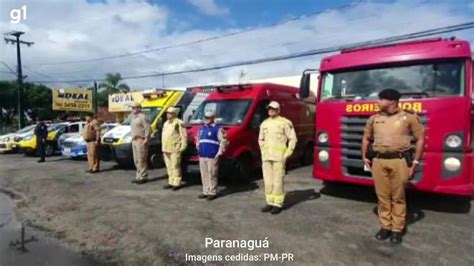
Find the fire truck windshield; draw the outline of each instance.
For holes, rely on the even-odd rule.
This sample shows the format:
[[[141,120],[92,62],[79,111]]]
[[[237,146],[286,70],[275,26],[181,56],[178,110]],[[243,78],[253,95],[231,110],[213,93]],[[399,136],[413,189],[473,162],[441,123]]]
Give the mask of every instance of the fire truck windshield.
[[[252,100],[222,100],[218,101],[207,101],[201,104],[192,117],[189,122],[189,124],[200,124],[204,123],[204,116],[205,112],[210,111],[215,112],[215,122],[222,125],[240,125],[243,121],[251,104]]]
[[[363,100],[378,99],[378,93],[382,90],[388,88],[396,89],[401,93],[403,98],[430,98],[439,97],[460,96],[464,95],[465,85],[465,73],[463,60],[452,60],[446,61],[413,64],[407,65],[385,66],[380,68],[376,68],[338,72],[327,72],[323,74],[323,80],[321,94],[321,101],[358,100]]]

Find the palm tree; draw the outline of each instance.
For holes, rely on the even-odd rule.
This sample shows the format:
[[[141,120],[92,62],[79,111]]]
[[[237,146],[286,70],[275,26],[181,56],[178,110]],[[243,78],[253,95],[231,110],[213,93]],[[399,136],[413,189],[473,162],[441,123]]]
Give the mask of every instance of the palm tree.
[[[106,89],[108,95],[109,94],[116,93],[120,92],[125,93],[130,91],[130,87],[127,84],[119,82],[123,79],[122,78],[120,73],[114,73],[116,74],[111,73],[107,73],[106,76],[105,80],[98,87]]]

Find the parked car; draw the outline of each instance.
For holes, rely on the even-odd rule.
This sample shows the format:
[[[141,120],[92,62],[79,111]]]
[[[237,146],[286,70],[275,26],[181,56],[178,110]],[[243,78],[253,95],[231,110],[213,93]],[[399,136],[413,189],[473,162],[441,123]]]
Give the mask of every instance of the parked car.
[[[87,144],[84,140],[81,133],[75,133],[73,134],[68,134],[61,142],[61,152],[63,156],[74,158],[81,158],[87,156]],[[101,125],[101,135],[105,134],[108,131],[112,129],[119,124],[113,123],[106,123]]]
[[[61,135],[65,133],[73,132],[80,126],[76,124],[78,123],[62,122],[49,125],[47,131],[48,129],[47,141],[45,151],[46,156],[54,155],[58,150],[59,152],[58,140]],[[36,137],[33,129],[26,134],[18,143],[19,151],[27,155],[36,155],[37,151],[37,146]]]
[[[35,124],[24,127],[16,132],[0,136],[0,152],[5,153],[16,152],[18,147],[18,142],[22,140],[22,138],[32,132],[36,126]]]

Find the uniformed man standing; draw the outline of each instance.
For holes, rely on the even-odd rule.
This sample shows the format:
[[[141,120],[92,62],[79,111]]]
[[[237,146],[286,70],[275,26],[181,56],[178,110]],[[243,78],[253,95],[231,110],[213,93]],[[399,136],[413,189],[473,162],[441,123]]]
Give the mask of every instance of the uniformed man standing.
[[[147,170],[148,168],[148,147],[149,141],[151,134],[151,130],[150,123],[147,116],[141,112],[141,104],[136,102],[132,105],[131,128],[132,146],[134,163],[136,168],[136,179],[131,183],[142,184],[147,182],[148,174]]]
[[[187,146],[187,133],[183,121],[176,117],[177,116],[179,109],[172,107],[167,108],[167,121],[163,124],[162,139],[162,151],[168,174],[168,184],[163,187],[166,189],[178,190],[180,188],[182,176],[181,165],[181,156]]]
[[[38,160],[38,164],[39,163],[45,162],[45,152],[48,132],[47,127],[43,120],[41,121],[36,125],[34,133],[36,137],[36,142],[37,152],[40,157],[41,158]]]
[[[297,141],[296,134],[291,121],[279,115],[280,111],[280,106],[278,102],[272,100],[267,107],[269,117],[261,123],[258,141],[262,155],[262,165],[265,189],[265,196],[267,205],[260,210],[263,212],[271,212],[271,214],[277,214],[282,211],[285,195],[284,193],[283,180],[285,173],[285,167],[286,161],[292,154],[295,148]]]
[[[88,168],[87,173],[95,173],[99,172],[100,168],[99,149],[101,131],[100,129],[99,122],[89,114],[86,117],[86,124],[83,130],[83,138],[87,145],[87,152]]]
[[[216,124],[214,120],[215,116],[214,112],[208,110],[205,114],[205,124],[200,129],[196,141],[199,157],[199,161],[201,177],[203,188],[203,192],[198,197],[201,199],[207,198],[207,200],[213,200],[217,198],[218,174],[219,157],[224,153],[227,143],[227,137],[222,127]]]
[[[377,240],[384,240],[390,237],[392,243],[397,244],[402,243],[403,230],[405,229],[406,217],[405,186],[414,173],[422,155],[424,147],[424,129],[417,115],[412,112],[402,110],[398,108],[398,103],[401,96],[398,91],[391,89],[385,89],[379,93],[380,102],[379,100],[380,112],[370,117],[365,127],[362,148],[363,161],[366,167],[371,170],[374,180],[376,193],[378,198],[378,214],[381,228],[375,236]],[[411,151],[411,138],[412,134],[417,139],[414,157]],[[368,154],[369,146],[372,140],[373,158],[371,162]]]

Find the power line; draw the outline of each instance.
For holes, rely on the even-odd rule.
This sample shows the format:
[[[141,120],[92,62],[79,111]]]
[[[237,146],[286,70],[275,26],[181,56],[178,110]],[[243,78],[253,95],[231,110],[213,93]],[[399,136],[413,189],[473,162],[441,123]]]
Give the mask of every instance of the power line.
[[[197,44],[216,40],[229,37],[262,29],[261,27],[251,27],[246,29],[232,32],[207,38],[172,45],[149,49],[141,51],[115,55],[111,56],[68,61],[50,63],[36,64],[34,65],[40,66],[59,65],[72,64],[105,60],[134,56],[147,53],[161,51],[176,48],[188,46]],[[281,21],[277,22],[265,27],[266,28],[270,28],[306,18],[327,12],[331,10],[343,9],[354,6],[360,3],[365,0],[358,0],[346,4],[335,7],[336,8],[327,9],[291,18]]]
[[[9,65],[2,61],[0,61],[0,64],[4,65],[10,72],[3,72],[6,73],[10,73],[16,75],[18,74],[9,66]]]
[[[230,47],[226,45],[225,49],[223,51],[219,51],[219,49],[213,49],[214,53],[199,53],[199,58],[203,58],[207,56],[214,58],[214,56],[222,55],[224,54],[228,55],[232,51],[237,51],[241,52],[241,48],[234,45]],[[63,79],[70,79],[72,75],[68,74],[91,72],[93,68],[97,69],[98,66],[90,64],[86,64],[90,67],[83,68],[80,70],[69,71],[63,72],[58,72],[52,73],[48,71],[47,73],[50,75],[60,76],[64,76]],[[325,34],[318,37],[330,43],[337,43],[341,34],[333,33],[338,31],[335,27],[331,29],[335,32],[329,34]],[[114,63],[113,66],[116,72],[120,72],[124,67],[131,68],[131,62],[123,63],[118,64]],[[385,25],[389,27],[397,25],[400,28],[404,28],[410,26],[414,21],[408,21],[406,22],[400,22],[392,24]],[[274,43],[269,46],[259,46],[258,50],[265,50],[273,48],[279,44]],[[369,16],[362,19],[356,19],[360,23],[368,23],[368,19],[373,18],[373,16]],[[134,75],[138,75],[143,74],[150,73],[151,69],[145,71],[141,71],[141,73],[134,72]],[[292,40],[291,43],[297,44],[301,42],[301,41]],[[440,25],[445,25],[442,19],[438,21]],[[102,72],[93,71],[97,74],[102,74]],[[151,63],[146,63],[150,69]],[[161,62],[160,65],[166,64],[166,62]],[[367,31],[363,33],[369,33],[373,31]],[[259,42],[258,38],[253,41]],[[327,27],[326,31],[327,30],[332,28],[331,27]],[[150,59],[145,60],[152,60],[152,58],[148,58]],[[332,38],[336,36],[339,38]],[[197,56],[196,54],[193,56]]]
[[[23,65],[24,67],[25,68],[29,70],[31,72],[37,75],[48,78],[52,78],[54,79],[55,77],[51,75],[46,74],[32,69],[29,66]],[[60,83],[71,84],[75,85],[75,83],[65,82],[60,81],[62,82]]]
[[[301,52],[278,56],[257,59],[233,62],[221,65],[201,68],[191,69],[170,72],[143,74],[144,75],[126,76],[121,77],[124,80],[137,79],[161,76],[167,76],[183,74],[209,71],[222,69],[246,65],[252,65],[264,63],[280,61],[327,53],[340,51],[340,50],[381,45],[407,40],[431,36],[446,33],[464,30],[474,28],[474,22],[469,22],[467,23],[459,24],[411,33],[377,39],[345,45],[335,46],[310,50]],[[73,80],[61,81],[61,83],[68,82],[91,82],[101,80],[104,78],[96,78],[94,79]],[[59,81],[45,80],[47,81],[34,81],[38,83],[55,83]]]

